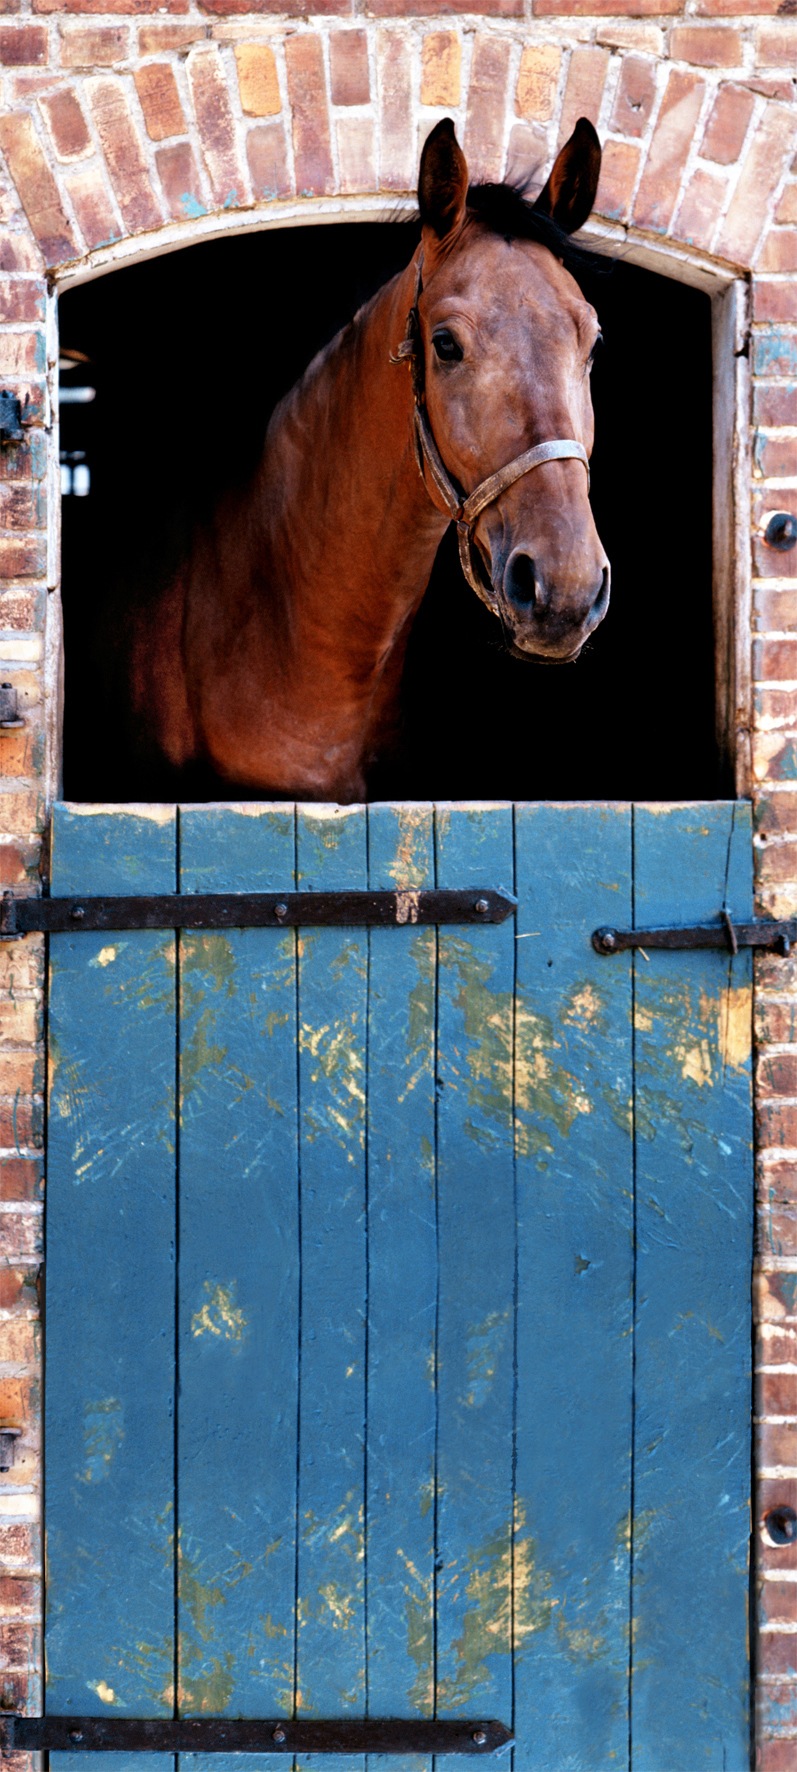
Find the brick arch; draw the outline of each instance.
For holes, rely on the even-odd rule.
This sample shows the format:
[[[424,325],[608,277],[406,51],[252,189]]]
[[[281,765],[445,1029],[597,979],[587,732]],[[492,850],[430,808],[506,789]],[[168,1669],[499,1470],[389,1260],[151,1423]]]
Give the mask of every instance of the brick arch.
[[[701,251],[742,269],[780,268],[778,239],[766,240],[797,135],[789,82],[775,69],[792,44],[788,26],[762,26],[756,30],[756,55],[769,74],[750,78],[750,46],[741,30],[714,24],[614,25],[575,45],[545,20],[531,28],[500,19],[474,29],[334,21],[317,28],[276,27],[261,34],[240,25],[150,21],[139,26],[135,54],[129,28],[64,22],[59,31],[59,66],[41,73],[49,27],[41,22],[3,27],[6,57],[14,63],[14,107],[0,121],[0,143],[6,162],[12,237],[24,236],[39,264],[55,275],[121,242],[160,234],[213,216],[254,221],[275,202],[408,196],[414,189],[420,145],[438,115],[453,114],[474,176],[492,178],[544,168],[580,113],[592,117],[606,144],[597,213],[615,225]]]

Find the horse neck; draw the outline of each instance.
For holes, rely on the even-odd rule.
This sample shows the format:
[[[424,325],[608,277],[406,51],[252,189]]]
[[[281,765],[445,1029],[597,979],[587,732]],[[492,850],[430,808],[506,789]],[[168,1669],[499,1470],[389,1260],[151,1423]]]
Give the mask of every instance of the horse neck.
[[[272,534],[291,601],[291,627],[296,637],[321,632],[328,642],[335,630],[345,634],[347,660],[357,668],[388,652],[422,598],[447,520],[432,504],[418,471],[413,440],[411,379],[407,365],[392,360],[404,333],[415,290],[415,262],[379,292],[315,361],[273,417],[263,465],[271,491]],[[280,508],[274,509],[275,488]]]

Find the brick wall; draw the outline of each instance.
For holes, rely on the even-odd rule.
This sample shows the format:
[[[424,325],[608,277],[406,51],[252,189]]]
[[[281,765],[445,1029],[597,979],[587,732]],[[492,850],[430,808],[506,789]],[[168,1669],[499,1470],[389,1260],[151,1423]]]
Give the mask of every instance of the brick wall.
[[[579,113],[594,119],[606,144],[598,213],[638,242],[669,239],[752,280],[752,387],[753,760],[760,912],[797,914],[797,553],[776,553],[761,539],[768,512],[797,509],[797,129],[797,23],[788,0],[531,0],[498,0],[461,20],[447,0],[322,0],[311,22],[265,3],[241,17],[233,0],[116,0],[0,1],[0,382],[28,399],[25,445],[0,454],[0,677],[17,685],[25,728],[0,734],[0,884],[35,891],[49,795],[57,777],[57,447],[48,388],[57,340],[47,293],[71,270],[287,211],[355,210],[413,191],[420,143],[439,114],[453,113],[476,176],[546,162]],[[24,1425],[17,1463],[0,1488],[2,1680],[0,1704],[39,1706],[37,1275],[41,1257],[42,951],[31,939],[0,946],[0,1324],[0,1419]],[[759,1411],[760,1516],[774,1504],[797,1505],[797,961],[763,960],[758,969]],[[763,1622],[759,1642],[759,1753],[762,1772],[794,1772],[797,1765],[797,1547],[772,1544],[758,1527]]]

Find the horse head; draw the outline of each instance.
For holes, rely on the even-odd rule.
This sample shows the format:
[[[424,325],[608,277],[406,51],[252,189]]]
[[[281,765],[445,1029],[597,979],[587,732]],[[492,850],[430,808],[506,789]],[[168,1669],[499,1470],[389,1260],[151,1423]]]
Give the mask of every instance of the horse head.
[[[515,657],[573,661],[609,608],[610,568],[594,524],[588,496],[594,428],[589,369],[600,333],[597,317],[566,265],[570,234],[581,226],[592,209],[600,167],[600,144],[591,123],[582,118],[558,156],[545,187],[534,205],[509,185],[469,185],[467,164],[449,118],[432,130],[422,153],[418,194],[422,229],[416,296],[403,354],[412,355],[419,457],[430,495],[458,520],[462,566],[473,587],[501,621],[505,643]]]

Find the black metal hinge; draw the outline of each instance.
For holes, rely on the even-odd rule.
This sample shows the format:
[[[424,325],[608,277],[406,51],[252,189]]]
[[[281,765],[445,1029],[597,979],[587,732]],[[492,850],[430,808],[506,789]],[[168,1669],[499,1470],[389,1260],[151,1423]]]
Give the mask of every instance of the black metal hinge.
[[[26,1716],[8,1715],[0,1717],[1,1753],[50,1751],[67,1752],[257,1753],[432,1754],[488,1754],[514,1739],[505,1724],[494,1720],[306,1719],[293,1720],[277,1718],[265,1720],[216,1718],[166,1719],[136,1719],[125,1717]]]
[[[154,929],[206,929],[315,926],[387,926],[502,923],[516,908],[516,899],[504,889],[476,888],[460,890],[417,889],[298,892],[131,895],[64,897],[23,897],[5,891],[0,902],[0,939],[10,939],[33,932],[115,931]]]
[[[781,920],[759,920],[734,924],[729,911],[723,910],[716,924],[649,928],[628,930],[603,926],[593,931],[592,944],[598,954],[609,955],[632,949],[694,950],[701,949],[723,949],[735,955],[743,947],[767,950],[787,958],[797,938],[797,919]]]

